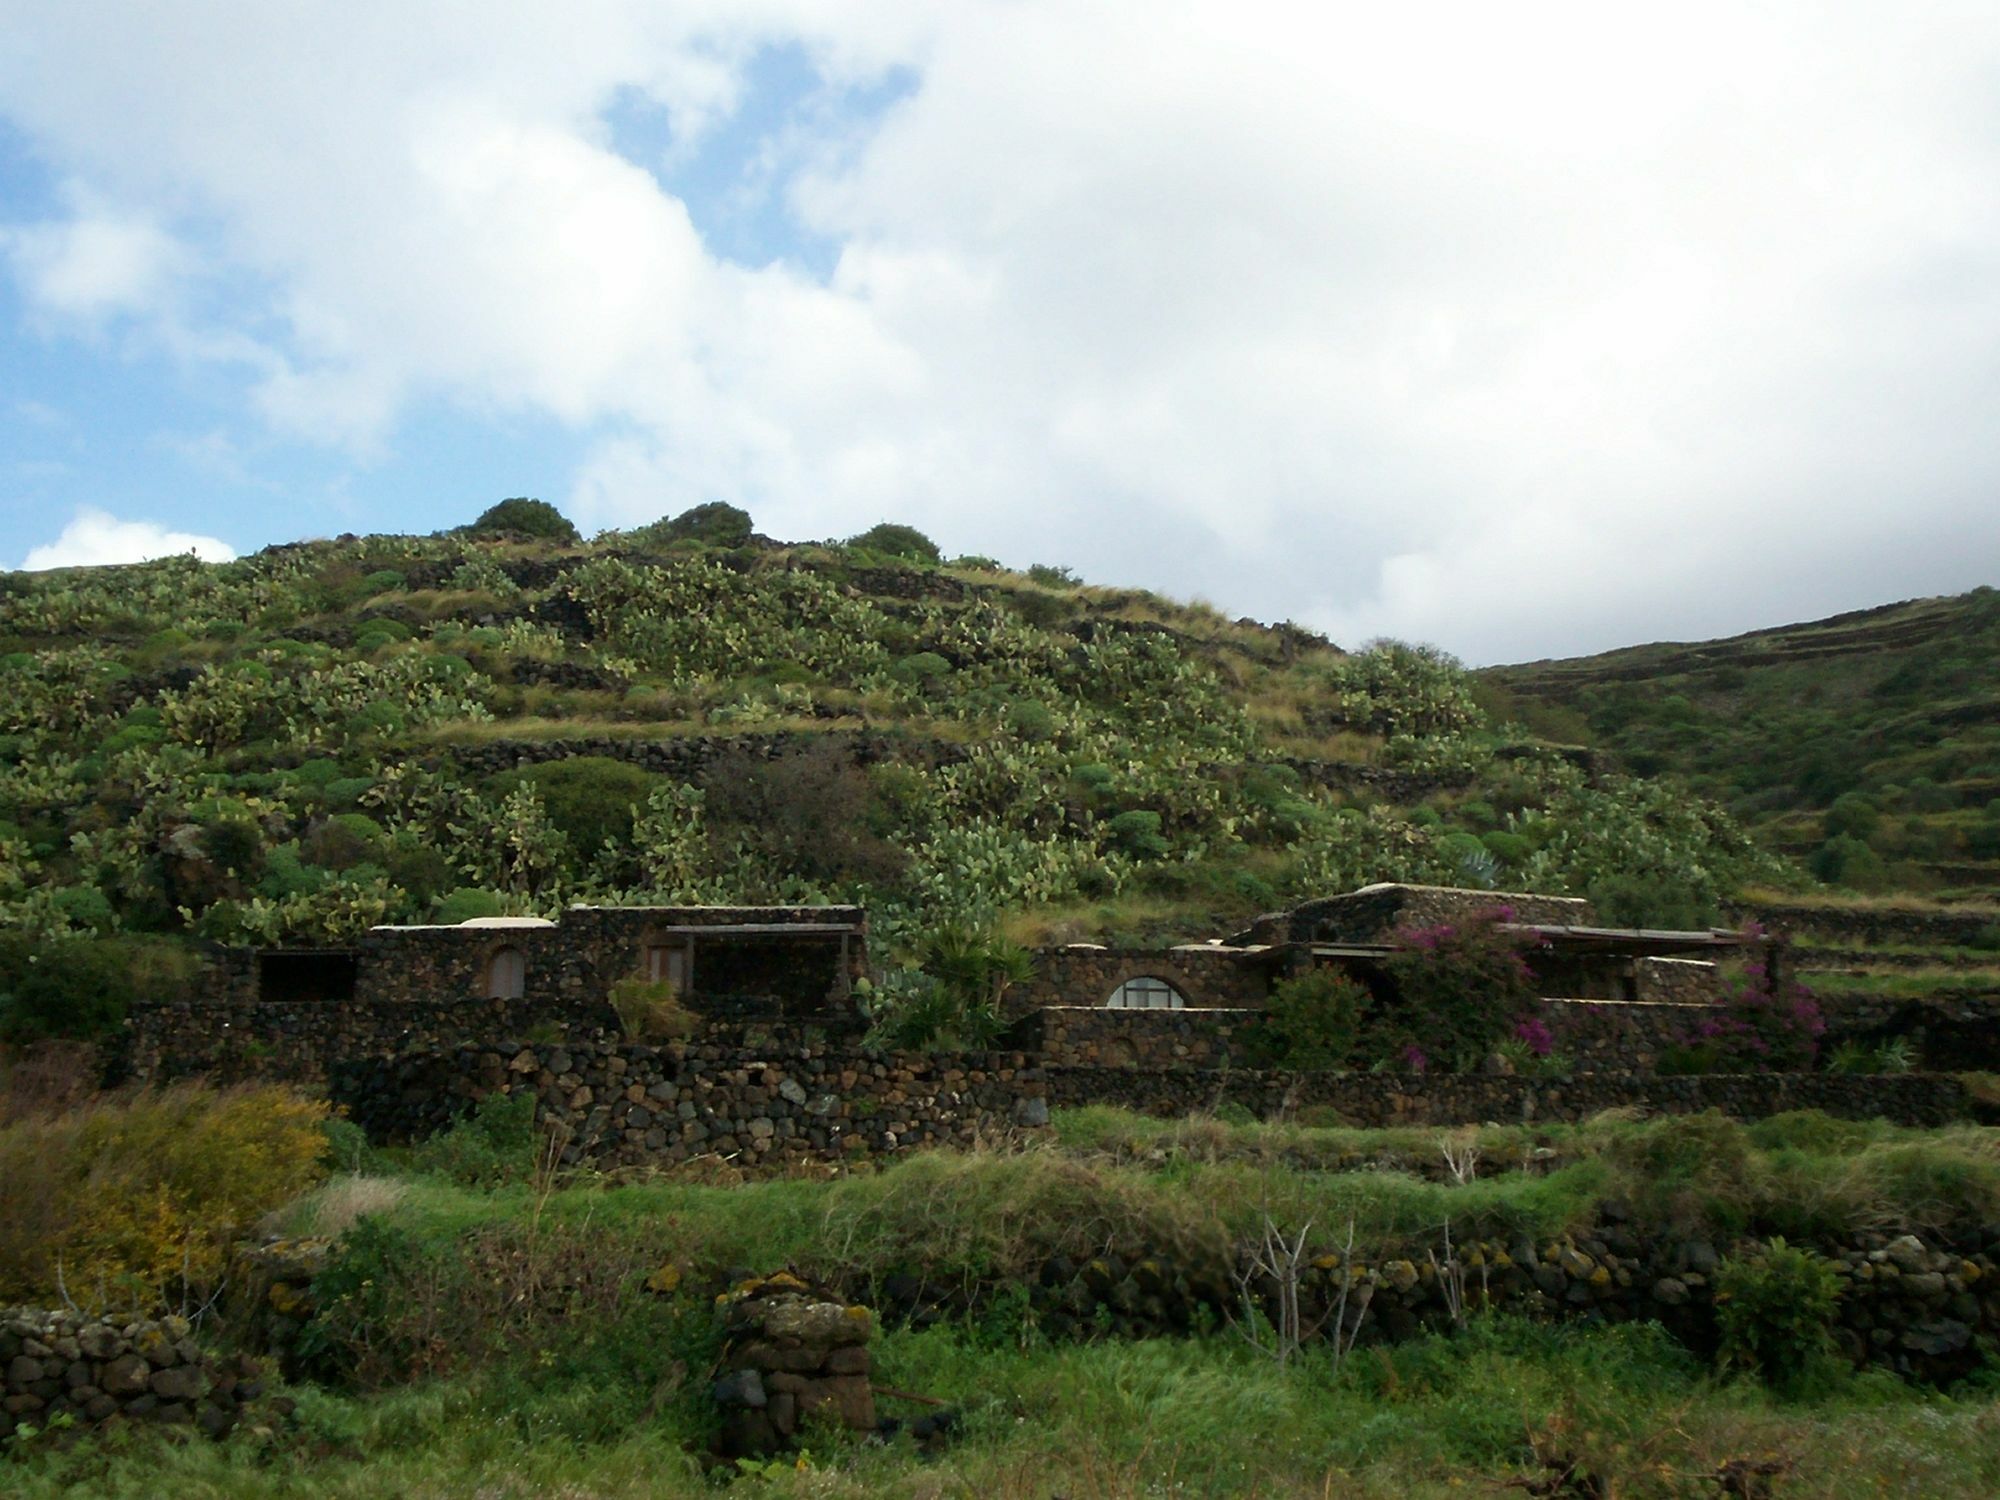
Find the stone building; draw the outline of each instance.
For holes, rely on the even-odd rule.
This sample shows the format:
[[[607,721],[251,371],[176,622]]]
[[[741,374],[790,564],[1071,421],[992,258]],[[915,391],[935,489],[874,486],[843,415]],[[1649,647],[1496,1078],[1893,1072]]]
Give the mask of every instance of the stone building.
[[[1714,959],[1740,949],[1744,939],[1732,932],[1619,929],[1598,926],[1591,904],[1580,898],[1384,883],[1262,915],[1246,929],[1223,940],[1158,949],[1128,949],[1076,943],[1037,950],[1035,978],[1009,996],[1017,1015],[1049,1006],[1213,1010],[1261,1008],[1274,983],[1309,966],[1343,967],[1365,981],[1376,979],[1381,962],[1404,947],[1402,932],[1497,917],[1504,927],[1536,942],[1535,966],[1547,998],[1700,1003],[1712,998],[1717,978]]]
[[[575,907],[555,921],[530,918],[485,918],[454,925],[382,926],[368,930],[351,947],[259,950],[232,966],[238,997],[265,1002],[433,1003],[474,999],[581,1002],[601,1000],[615,982],[632,977],[667,981],[697,1009],[705,998],[731,1004],[760,1001],[777,1015],[802,1016],[849,1008],[853,984],[868,973],[866,912],[860,907]]]

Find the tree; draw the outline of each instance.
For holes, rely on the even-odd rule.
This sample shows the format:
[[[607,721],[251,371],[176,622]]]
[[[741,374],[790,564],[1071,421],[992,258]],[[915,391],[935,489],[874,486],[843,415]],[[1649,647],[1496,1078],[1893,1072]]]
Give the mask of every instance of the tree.
[[[847,546],[853,549],[915,562],[939,563],[942,559],[941,550],[924,533],[910,526],[884,522],[848,539]]]
[[[753,531],[752,519],[747,511],[719,500],[695,506],[670,519],[658,522],[642,531],[645,540],[658,542],[696,541],[717,547],[739,547],[749,540]]]
[[[536,789],[549,822],[563,832],[578,855],[587,860],[608,841],[622,845],[631,842],[636,809],[644,807],[658,783],[658,777],[631,763],[603,756],[575,756],[504,773],[494,777],[490,788],[502,797],[524,783]]]
[[[504,500],[491,507],[466,529],[473,535],[495,535],[516,534],[574,544],[580,540],[576,527],[553,506],[538,499],[516,497]]]

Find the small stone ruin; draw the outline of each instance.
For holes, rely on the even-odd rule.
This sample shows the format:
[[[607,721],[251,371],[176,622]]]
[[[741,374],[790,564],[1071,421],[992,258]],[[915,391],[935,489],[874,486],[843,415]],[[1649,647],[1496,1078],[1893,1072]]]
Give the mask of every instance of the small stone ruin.
[[[878,1429],[868,1347],[875,1322],[869,1308],[850,1303],[787,1272],[742,1281],[718,1300],[726,1338],[713,1391],[723,1416],[718,1445],[723,1458],[760,1458],[792,1447],[803,1425],[815,1420],[833,1422],[860,1433]]]
[[[0,1312],[0,1438],[26,1427],[47,1430],[58,1416],[86,1426],[127,1419],[193,1427],[216,1438],[235,1428],[246,1404],[264,1395],[257,1362],[246,1356],[214,1359],[196,1346],[189,1321],[180,1317],[135,1321],[86,1317],[64,1311],[17,1308]],[[288,1410],[290,1402],[270,1397],[270,1405]]]

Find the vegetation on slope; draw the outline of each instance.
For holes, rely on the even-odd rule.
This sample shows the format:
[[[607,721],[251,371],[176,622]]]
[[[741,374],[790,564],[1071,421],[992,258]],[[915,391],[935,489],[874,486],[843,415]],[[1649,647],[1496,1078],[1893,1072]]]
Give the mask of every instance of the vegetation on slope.
[[[150,936],[261,943],[338,940],[376,922],[555,912],[569,902],[866,901],[887,949],[909,951],[941,924],[1008,918],[1019,936],[1184,937],[1306,895],[1392,878],[1589,892],[1625,920],[1700,922],[1742,881],[1783,874],[1716,809],[1661,783],[1592,776],[1479,711],[1458,664],[1432,651],[1385,643],[1351,656],[1293,627],[1265,628],[1140,593],[1085,588],[1058,567],[1014,573],[977,557],[945,563],[922,534],[886,523],[844,544],[784,545],[751,535],[747,516],[720,505],[584,543],[539,504],[508,500],[459,533],[303,542],[223,565],[181,558],[122,568],[0,575],[0,923],[22,937],[0,951],[0,987],[15,1034],[79,1027],[94,944],[132,952]],[[183,982],[164,961],[147,970],[149,994]]]
[[[1481,674],[1481,701],[1517,713],[1545,731],[1605,747],[1636,774],[1678,773],[1743,819],[1771,850],[1802,858],[1820,879],[1859,892],[1990,899],[2000,880],[2000,594],[1983,587],[1963,596],[1919,600],[1720,641],[1635,647],[1591,657],[1496,668]]]

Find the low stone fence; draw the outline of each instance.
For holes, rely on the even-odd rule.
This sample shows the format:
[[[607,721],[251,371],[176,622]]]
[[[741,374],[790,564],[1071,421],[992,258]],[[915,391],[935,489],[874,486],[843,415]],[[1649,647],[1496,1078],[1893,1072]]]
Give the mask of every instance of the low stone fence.
[[[1329,1109],[1347,1123],[1363,1127],[1581,1120],[1609,1108],[1633,1107],[1656,1113],[1693,1113],[1712,1108],[1739,1119],[1757,1119],[1794,1110],[1814,1109],[1845,1118],[1882,1118],[1902,1125],[1935,1126],[1973,1117],[1973,1100],[1951,1075],[1718,1074],[1679,1076],[1602,1072],[1543,1078],[1456,1074],[1427,1075],[1228,1070],[1163,1072],[1109,1067],[1047,1067],[1047,1101],[1053,1108],[1103,1104],[1169,1118],[1236,1105],[1269,1120],[1304,1108]]]
[[[566,1131],[565,1163],[603,1165],[674,1164],[698,1157],[722,1157],[754,1171],[800,1161],[836,1161],[936,1146],[965,1146],[1047,1124],[1045,1072],[1025,1053],[871,1054],[792,1034],[764,1050],[743,1043],[652,1046],[597,1040],[542,1045],[513,1041],[341,1063],[330,1075],[331,1095],[375,1140],[406,1141],[443,1129],[481,1098],[527,1090],[536,1095],[538,1120]]]
[[[26,1425],[45,1430],[54,1417],[95,1425],[119,1418],[193,1427],[218,1438],[236,1426],[242,1406],[264,1394],[256,1363],[246,1357],[214,1360],[196,1346],[186,1319],[139,1320],[84,1317],[67,1312],[17,1307],[0,1313],[0,1438]]]
[[[1436,1236],[1345,1258],[1337,1241],[1310,1244],[1297,1295],[1303,1324],[1330,1338],[1336,1313],[1345,1312],[1341,1332],[1361,1344],[1390,1343],[1454,1326],[1462,1312],[1503,1308],[1540,1321],[1658,1321],[1687,1347],[1705,1355],[1716,1349],[1716,1273],[1727,1256],[1757,1253],[1761,1243],[1643,1230],[1606,1206],[1594,1228],[1549,1239]],[[1841,1287],[1833,1335],[1840,1352],[1856,1363],[1941,1385],[1979,1369],[1982,1343],[2000,1334],[2000,1240],[1990,1231],[1928,1236],[1873,1232],[1808,1246],[1829,1258]],[[1080,1263],[1058,1256],[1043,1264],[1030,1286],[1030,1309],[1038,1327],[1052,1339],[1176,1336],[1241,1316],[1238,1268],[1165,1250],[1123,1246]],[[1270,1281],[1261,1281],[1268,1313],[1277,1314]]]

